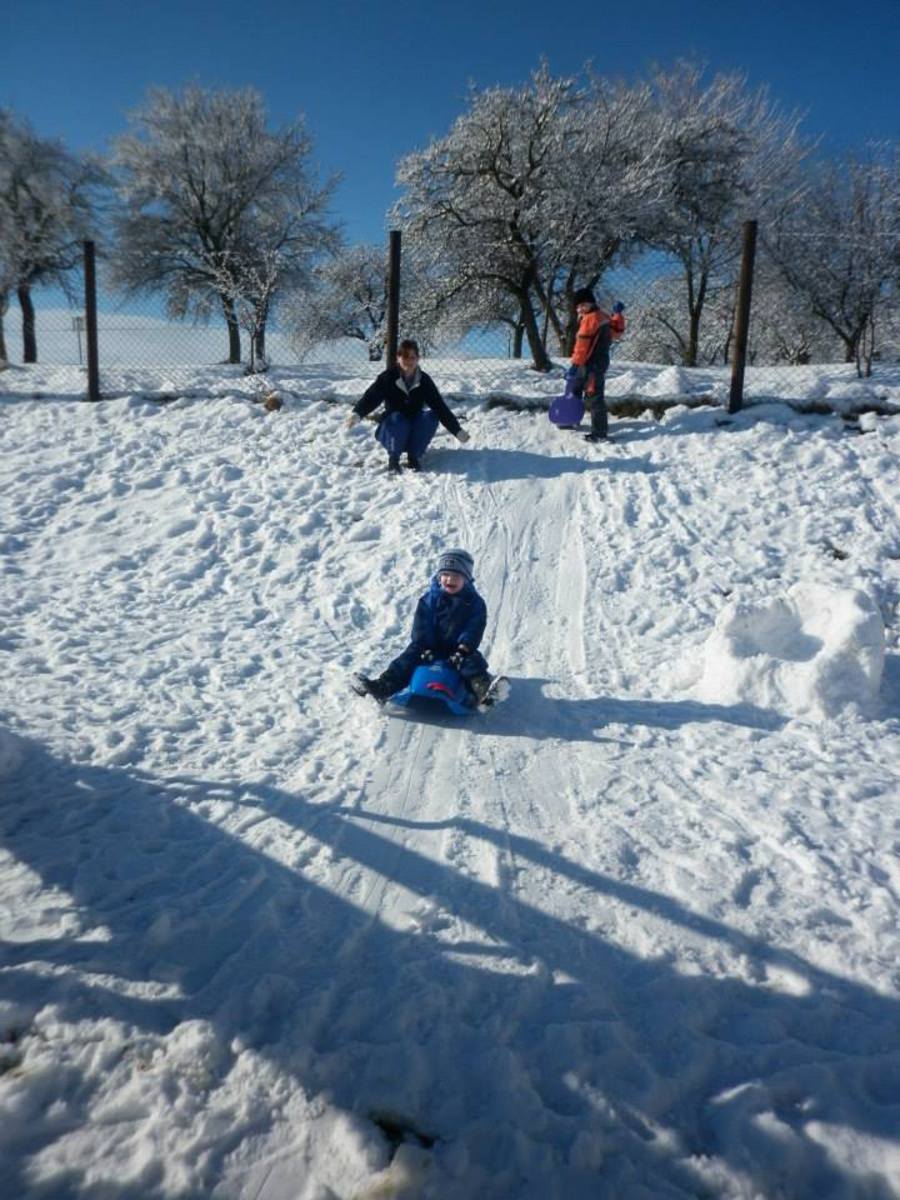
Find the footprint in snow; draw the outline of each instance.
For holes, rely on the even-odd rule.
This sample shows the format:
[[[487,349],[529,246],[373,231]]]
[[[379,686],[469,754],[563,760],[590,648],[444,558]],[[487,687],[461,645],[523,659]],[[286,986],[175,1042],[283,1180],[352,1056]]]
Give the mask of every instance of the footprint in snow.
[[[381,531],[380,526],[373,524],[361,525],[357,528],[352,529],[347,535],[347,540],[356,542],[365,541],[377,541],[381,536]]]

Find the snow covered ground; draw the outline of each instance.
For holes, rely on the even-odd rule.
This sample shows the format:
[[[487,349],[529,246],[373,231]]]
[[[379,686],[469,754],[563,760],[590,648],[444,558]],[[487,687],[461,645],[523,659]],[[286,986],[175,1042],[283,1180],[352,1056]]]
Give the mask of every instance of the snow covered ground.
[[[387,478],[369,424],[344,432],[345,401],[366,381],[310,367],[278,381],[287,405],[268,414],[223,376],[218,397],[154,404],[133,395],[89,406],[21,368],[0,375],[0,601],[0,1194],[13,1200],[206,1200],[663,1200],[667,1198],[886,1200],[900,1191],[900,417],[868,414],[855,423],[761,403],[732,418],[709,406],[613,421],[614,444],[597,448],[550,426],[544,414],[486,407],[489,393],[534,396],[534,376],[475,363],[450,378],[433,369],[473,437],[465,448],[439,432],[421,477]],[[393,718],[347,692],[349,670],[380,667],[399,649],[439,549],[468,547],[490,615],[486,653],[514,684],[506,704],[469,720]]]

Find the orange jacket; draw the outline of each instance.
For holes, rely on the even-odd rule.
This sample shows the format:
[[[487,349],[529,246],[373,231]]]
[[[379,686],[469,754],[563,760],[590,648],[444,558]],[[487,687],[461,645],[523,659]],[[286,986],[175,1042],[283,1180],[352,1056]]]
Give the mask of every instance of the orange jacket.
[[[580,318],[571,361],[574,366],[583,366],[588,364],[600,339],[603,326],[610,326],[610,336],[612,332],[610,315],[597,307]]]

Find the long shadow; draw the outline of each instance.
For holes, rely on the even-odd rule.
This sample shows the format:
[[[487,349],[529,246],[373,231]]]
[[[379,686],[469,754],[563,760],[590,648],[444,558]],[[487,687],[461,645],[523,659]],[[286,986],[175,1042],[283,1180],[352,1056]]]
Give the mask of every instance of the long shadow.
[[[880,691],[880,705],[885,715],[893,716],[900,712],[900,654],[886,654],[885,659]]]
[[[604,454],[602,449],[597,451],[597,458],[580,458],[564,453],[558,455],[509,450],[498,447],[488,447],[490,458],[490,472],[488,480],[484,467],[484,450],[460,449],[450,451],[430,450],[425,461],[426,469],[435,473],[464,475],[476,482],[480,479],[491,483],[515,480],[553,479],[566,474],[582,475],[598,472],[647,474],[660,471],[662,467],[642,458],[626,458],[613,451]]]
[[[465,717],[452,717],[441,704],[427,702],[414,710],[392,714],[396,719],[448,727],[457,726],[473,735],[593,743],[614,741],[602,731],[609,725],[641,726],[672,730],[690,724],[718,722],[764,731],[775,731],[786,725],[786,718],[775,712],[748,704],[732,705],[709,704],[691,700],[665,701],[649,699],[626,699],[609,696],[576,698],[546,696],[545,687],[554,681],[545,678],[509,676],[511,687],[508,700],[494,708]]]
[[[4,991],[31,1020],[47,1004],[62,1022],[112,1017],[133,1029],[128,1047],[190,1019],[211,1022],[226,1070],[237,1040],[270,1058],[305,1090],[358,1117],[377,1146],[383,1137],[365,1118],[378,1111],[400,1113],[435,1137],[437,1162],[457,1144],[456,1170],[472,1171],[478,1196],[512,1199],[715,1195],[697,1164],[718,1155],[760,1195],[891,1197],[887,1183],[858,1177],[835,1161],[816,1135],[816,1128],[842,1127],[889,1140],[900,1095],[900,1006],[895,999],[817,968],[690,910],[671,898],[609,878],[532,841],[476,822],[452,822],[457,832],[499,848],[509,845],[526,861],[595,895],[598,915],[612,902],[650,913],[697,937],[712,938],[759,965],[760,984],[682,973],[668,958],[642,958],[523,899],[508,887],[486,883],[372,828],[376,821],[411,831],[416,821],[310,801],[272,786],[186,778],[161,780],[137,772],[59,762],[34,745],[0,805],[0,833],[9,852],[70,903],[81,932],[3,945]],[[442,941],[443,923],[398,930],[381,919],[376,903],[360,907],[332,890],[340,871],[363,867],[365,878],[397,886],[432,910],[435,905],[471,932]],[[88,1107],[94,1083],[69,1069],[58,1084],[69,1124]],[[36,1150],[57,1136],[52,1116],[36,1117],[17,1143]],[[0,1174],[9,1196],[30,1194],[20,1159]],[[92,1188],[71,1171],[52,1193],[57,1199],[91,1196]],[[787,995],[766,979],[766,968],[788,969],[798,985]],[[211,1191],[230,1146],[210,1154],[204,1184]]]

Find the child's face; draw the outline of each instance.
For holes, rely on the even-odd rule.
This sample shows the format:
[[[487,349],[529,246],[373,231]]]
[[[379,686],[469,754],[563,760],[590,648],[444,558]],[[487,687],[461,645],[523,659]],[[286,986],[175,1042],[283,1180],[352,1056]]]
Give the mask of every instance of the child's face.
[[[465,580],[463,574],[453,571],[442,571],[439,575],[439,582],[442,589],[449,594],[456,594],[463,588]]]

